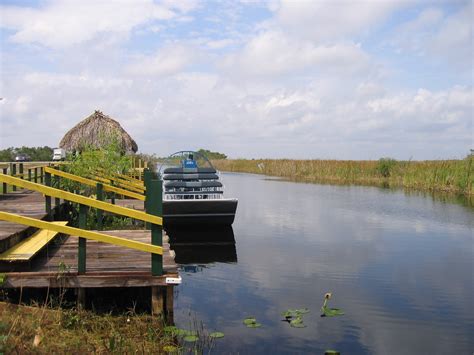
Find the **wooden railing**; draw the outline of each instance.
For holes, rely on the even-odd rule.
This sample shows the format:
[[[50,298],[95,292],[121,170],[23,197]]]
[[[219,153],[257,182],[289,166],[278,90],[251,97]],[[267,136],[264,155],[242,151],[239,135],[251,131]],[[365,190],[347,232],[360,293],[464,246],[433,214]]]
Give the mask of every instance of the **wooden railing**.
[[[45,204],[46,212],[50,215],[52,210],[51,199],[53,196],[58,201],[61,199],[79,204],[79,230],[85,230],[87,210],[91,207],[101,211],[105,211],[147,222],[147,226],[151,229],[151,246],[162,246],[162,188],[161,181],[153,178],[152,174],[148,169],[145,173],[146,194],[144,199],[146,212],[143,212],[128,208],[117,206],[113,204],[43,185],[16,177],[0,173],[0,182],[14,186],[39,192],[45,195]],[[114,239],[106,238],[97,235],[87,234],[91,231],[84,231],[88,233],[79,236],[78,261],[78,273],[85,273],[86,269],[86,239],[102,238],[102,241],[111,242],[113,244]],[[45,180],[47,185],[51,185],[51,174],[60,174],[64,177],[74,179],[79,182],[86,183],[86,179],[54,169],[46,167]],[[163,271],[162,256],[157,253],[152,252],[152,275],[161,275]],[[32,221],[24,217],[18,216],[14,217],[2,212],[0,219],[15,218],[19,222],[24,224],[38,226],[40,222],[36,220]],[[58,226],[49,226],[50,230],[57,230]],[[117,245],[128,246],[121,242]],[[60,233],[71,234],[68,232],[62,232]],[[73,228],[71,227],[60,227],[61,228]],[[158,250],[153,248],[149,250]]]

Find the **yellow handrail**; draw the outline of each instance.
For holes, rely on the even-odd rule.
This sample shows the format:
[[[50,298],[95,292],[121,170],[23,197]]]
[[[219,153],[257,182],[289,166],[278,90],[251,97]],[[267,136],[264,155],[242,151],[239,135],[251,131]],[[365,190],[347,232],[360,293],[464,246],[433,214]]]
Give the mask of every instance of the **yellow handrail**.
[[[151,223],[159,225],[162,225],[162,218],[129,208],[122,207],[105,202],[82,196],[50,187],[13,177],[0,173],[0,182],[4,182],[8,184],[40,192],[45,195],[62,199],[81,204],[106,211]]]
[[[58,225],[56,224],[36,219],[18,215],[6,212],[0,211],[0,220],[3,220],[11,222],[30,226],[42,229],[54,231],[68,235],[80,237],[106,243],[138,250],[155,254],[163,255],[163,251],[162,247],[128,239],[109,235],[92,231],[71,227]]]
[[[121,188],[126,188],[130,190],[134,191],[137,193],[143,193],[145,189],[141,188],[134,187],[118,182],[116,182],[117,185],[123,187]],[[92,176],[93,179],[99,182],[104,182],[102,183],[110,184],[111,183],[111,179],[95,175],[96,176]]]
[[[48,167],[44,167],[44,171],[53,175],[62,177],[68,179],[90,186],[96,186],[97,182],[90,179],[85,178],[65,172]],[[114,192],[115,193],[136,199],[143,201],[146,199],[144,195],[133,192],[112,186],[107,184],[103,184],[104,191]]]
[[[133,182],[131,178],[127,179],[126,175],[113,173],[114,174],[108,175],[101,171],[100,170],[95,174],[98,176],[116,182],[120,183],[126,186],[145,191],[146,189],[143,183],[144,182],[134,179],[133,178]]]
[[[116,173],[112,175],[118,176],[118,177],[128,181],[139,186],[144,186],[144,184],[142,180],[137,180],[139,179],[134,178],[131,176],[124,174]]]

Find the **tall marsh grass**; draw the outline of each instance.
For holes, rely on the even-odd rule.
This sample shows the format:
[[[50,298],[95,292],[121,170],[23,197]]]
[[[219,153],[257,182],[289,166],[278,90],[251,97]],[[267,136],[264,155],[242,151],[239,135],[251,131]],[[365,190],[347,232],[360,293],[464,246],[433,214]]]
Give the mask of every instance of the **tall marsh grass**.
[[[412,189],[457,193],[469,195],[474,194],[474,156],[469,156],[461,160],[404,161],[398,161],[388,158],[384,158],[377,161],[312,160],[267,159],[249,160],[244,159],[226,160],[216,160],[212,162],[217,169],[224,171],[254,173],[281,177],[297,181],[339,184],[350,184],[401,187]]]

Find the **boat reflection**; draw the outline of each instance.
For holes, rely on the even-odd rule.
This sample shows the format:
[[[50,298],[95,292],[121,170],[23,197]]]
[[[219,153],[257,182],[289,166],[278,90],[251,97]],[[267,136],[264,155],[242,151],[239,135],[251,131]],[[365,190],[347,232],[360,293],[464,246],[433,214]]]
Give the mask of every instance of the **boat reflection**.
[[[235,244],[235,239],[232,226],[222,226],[218,227],[214,226],[201,226],[198,228],[175,228],[166,230],[170,240],[170,248],[175,251],[176,255],[175,260],[178,264],[184,265],[195,264],[207,264],[216,262],[231,263],[237,262],[237,256]]]

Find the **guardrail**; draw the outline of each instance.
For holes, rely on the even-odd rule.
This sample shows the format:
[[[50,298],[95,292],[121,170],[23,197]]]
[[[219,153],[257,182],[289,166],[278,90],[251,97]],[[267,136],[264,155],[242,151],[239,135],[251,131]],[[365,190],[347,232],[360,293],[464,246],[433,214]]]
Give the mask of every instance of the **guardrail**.
[[[121,187],[122,188],[127,189],[133,191],[137,193],[144,193],[145,189],[144,187],[138,188],[140,187],[135,187],[125,183],[119,182],[109,177],[103,177],[99,175],[95,175],[91,177],[97,181],[108,184],[113,184]]]
[[[163,254],[163,250],[161,246],[158,246],[136,241],[87,230],[67,226],[63,226],[49,222],[19,215],[0,211],[0,220],[2,220],[47,230],[55,231],[63,234],[85,238],[124,247],[161,255]]]
[[[90,207],[147,222],[151,232],[152,246],[162,246],[162,204],[162,186],[159,180],[152,179],[151,172],[147,171],[145,174],[147,177],[146,181],[147,191],[145,198],[146,213],[132,209],[118,206],[113,204],[76,194],[11,176],[0,173],[0,182],[11,185],[39,192],[45,195],[45,205],[47,214],[51,214],[51,197],[74,202],[79,204],[79,229],[83,230],[86,229],[86,219],[87,209]],[[79,237],[78,260],[78,273],[85,273],[86,269],[86,237]],[[152,255],[152,275],[161,275],[163,270],[162,259],[161,255],[154,253]],[[51,184],[51,171],[56,169],[47,168],[50,172],[45,174],[45,179],[47,184]],[[77,180],[81,177],[74,176]],[[21,219],[24,223],[28,220]]]
[[[8,174],[11,176],[18,177],[32,181],[36,182],[40,181],[42,184],[44,177],[44,173],[43,168],[51,162],[10,162],[0,164],[0,172],[4,174]],[[6,183],[2,183],[1,189],[1,193],[4,194],[8,192],[8,187]],[[12,191],[16,191],[17,187],[12,185]],[[26,169],[27,172],[25,172],[25,167]]]
[[[97,185],[102,185],[103,191],[116,193],[124,196],[143,201],[145,200],[145,195],[133,192],[110,185],[106,184],[99,183],[96,181],[75,175],[59,170],[48,167],[44,168],[45,173],[54,176],[60,177],[84,184],[84,185],[96,187],[98,191],[101,187]]]

